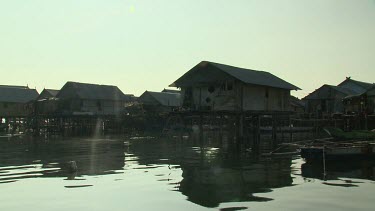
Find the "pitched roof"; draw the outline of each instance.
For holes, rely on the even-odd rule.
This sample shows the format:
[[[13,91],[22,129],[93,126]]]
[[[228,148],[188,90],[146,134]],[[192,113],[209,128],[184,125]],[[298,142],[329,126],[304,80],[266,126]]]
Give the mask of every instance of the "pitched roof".
[[[343,85],[344,83],[351,82],[361,87],[366,90],[370,89],[374,84],[373,83],[369,83],[355,80],[351,79],[351,77],[347,77],[345,80],[338,85],[339,86]]]
[[[58,93],[60,90],[48,89],[43,89],[51,95],[51,96],[55,97]]]
[[[40,94],[38,98],[38,100],[44,99],[48,99],[56,97],[57,93],[58,95],[59,90],[47,89],[43,89],[43,90]]]
[[[71,82],[67,82],[59,92],[56,97],[63,99],[66,98],[76,98],[94,100],[124,100],[128,98],[124,95],[124,94],[117,86],[107,85],[90,84],[86,83]]]
[[[21,103],[26,103],[33,100],[36,100],[39,95],[36,89],[32,89],[16,86],[0,86],[0,102],[4,102]]]
[[[147,94],[149,94],[150,95],[163,106],[171,106],[176,107],[181,105],[181,100],[180,102],[181,95],[180,93],[176,93],[160,92],[144,91],[146,92],[142,95]]]
[[[210,68],[215,71],[220,71],[232,77],[245,83],[250,84],[265,86],[274,87],[283,89],[294,90],[300,90],[300,88],[289,83],[268,72],[248,69],[231,66],[207,61],[202,61],[186,73],[172,84],[170,85],[173,86],[178,87],[185,82],[189,80],[192,75],[199,71],[204,71]]]
[[[7,88],[15,88],[26,89],[30,88],[28,86],[24,86],[10,85],[0,85],[0,87]]]
[[[165,89],[163,89],[162,92],[173,93],[181,93],[181,91],[179,90]]]
[[[358,94],[356,91],[343,87],[336,86],[324,84],[324,85],[317,89],[313,92],[303,98],[303,100],[309,100],[324,99],[331,98],[330,92],[327,90],[332,89],[345,95],[346,96],[350,95],[354,95]]]
[[[339,92],[349,95],[353,95],[360,94],[355,91],[354,90],[342,87],[329,85],[331,88]]]

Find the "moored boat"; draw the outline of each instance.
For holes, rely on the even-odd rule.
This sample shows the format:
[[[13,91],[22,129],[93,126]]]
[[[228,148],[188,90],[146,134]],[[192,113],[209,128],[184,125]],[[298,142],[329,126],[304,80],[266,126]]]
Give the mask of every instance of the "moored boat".
[[[352,143],[338,143],[319,145],[304,146],[300,148],[301,157],[305,159],[306,161],[326,159],[325,160],[349,159],[373,158],[375,158],[375,143],[371,142],[354,142]]]

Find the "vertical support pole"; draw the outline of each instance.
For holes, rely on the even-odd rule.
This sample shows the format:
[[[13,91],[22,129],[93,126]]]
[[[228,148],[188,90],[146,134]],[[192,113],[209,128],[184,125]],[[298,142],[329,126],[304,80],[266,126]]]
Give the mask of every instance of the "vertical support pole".
[[[292,121],[290,116],[288,117],[289,119],[289,126],[290,138],[290,142],[293,142],[293,126]]]
[[[239,134],[238,134],[240,138],[243,138],[244,136],[244,117],[242,112],[238,117],[238,130]]]
[[[203,146],[203,141],[204,143],[203,138],[203,117],[202,113],[200,113],[199,118],[199,141],[202,148]]]
[[[255,115],[253,120],[254,130],[254,137],[253,150],[255,153],[259,153],[260,151],[260,124],[261,118],[260,120],[260,115],[256,115],[256,117]]]
[[[274,150],[277,146],[277,126],[276,115],[272,115],[272,147]]]

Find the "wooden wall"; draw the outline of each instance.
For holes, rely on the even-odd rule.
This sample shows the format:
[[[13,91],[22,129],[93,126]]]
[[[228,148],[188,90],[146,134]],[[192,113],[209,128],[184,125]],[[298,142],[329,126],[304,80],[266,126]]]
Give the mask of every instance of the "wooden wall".
[[[182,98],[185,102],[186,98],[190,96],[188,89],[191,89],[191,97],[190,101],[192,102],[191,109],[194,110],[204,110],[227,111],[290,111],[290,91],[276,88],[245,84],[234,80],[232,81],[228,81],[221,83],[214,83],[211,85],[204,85],[192,87],[182,87]]]
[[[22,103],[1,102],[0,102],[0,117],[25,117],[31,114],[33,110],[33,108],[32,104]]]

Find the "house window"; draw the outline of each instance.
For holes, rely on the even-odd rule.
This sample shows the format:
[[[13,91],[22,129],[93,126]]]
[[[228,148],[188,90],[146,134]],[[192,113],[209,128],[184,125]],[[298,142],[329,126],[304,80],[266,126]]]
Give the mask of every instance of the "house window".
[[[270,89],[266,88],[265,93],[265,98],[268,98],[269,96],[269,90]]]
[[[3,103],[3,108],[8,108],[8,103]]]

